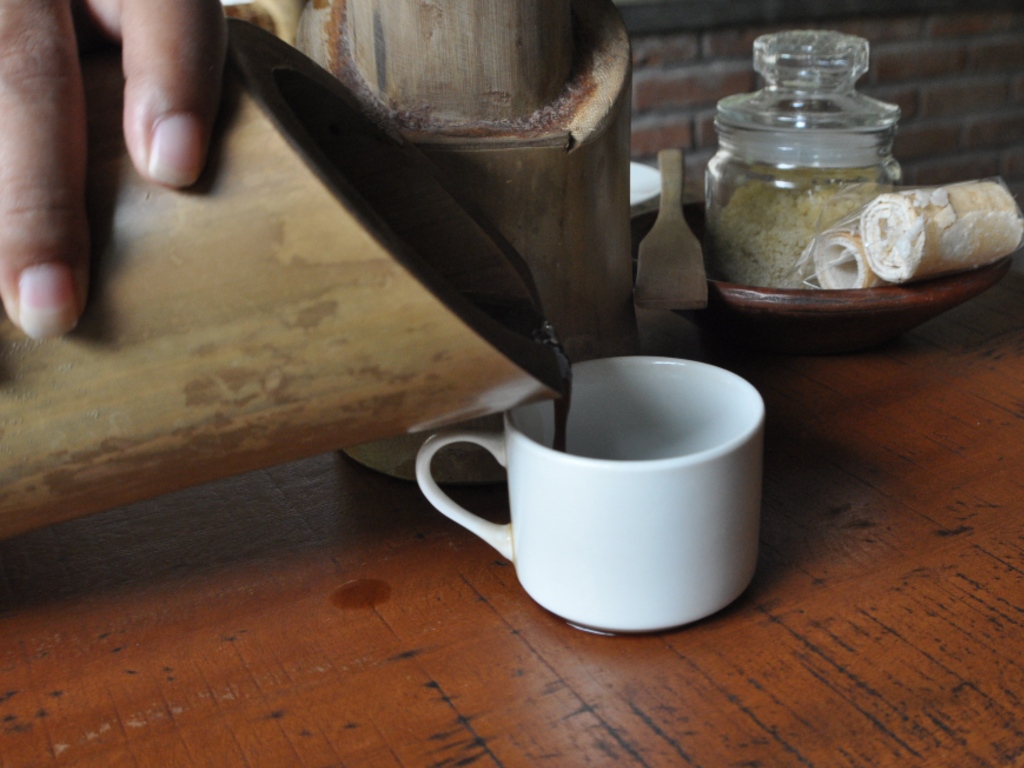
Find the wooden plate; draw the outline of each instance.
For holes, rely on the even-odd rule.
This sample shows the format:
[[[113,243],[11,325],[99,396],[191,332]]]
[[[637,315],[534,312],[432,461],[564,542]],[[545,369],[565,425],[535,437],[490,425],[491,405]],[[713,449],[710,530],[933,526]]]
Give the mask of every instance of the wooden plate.
[[[815,290],[781,289],[742,285],[708,279],[709,301],[706,310],[687,313],[706,333],[729,343],[781,353],[815,355],[844,353],[865,349],[881,344],[982,293],[1003,278],[1011,267],[1012,255],[974,270],[910,284],[847,290]],[[657,212],[647,212],[633,217],[632,228],[634,258],[640,240],[653,224]],[[687,218],[699,238],[703,231],[703,205],[685,206]]]

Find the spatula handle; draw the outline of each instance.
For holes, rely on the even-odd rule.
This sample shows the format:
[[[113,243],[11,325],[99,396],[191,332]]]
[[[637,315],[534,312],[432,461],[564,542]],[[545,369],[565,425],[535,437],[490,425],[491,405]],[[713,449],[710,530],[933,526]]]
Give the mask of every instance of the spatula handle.
[[[658,152],[658,161],[661,178],[661,196],[659,216],[682,217],[682,191],[684,179],[683,154],[680,149],[665,149]]]

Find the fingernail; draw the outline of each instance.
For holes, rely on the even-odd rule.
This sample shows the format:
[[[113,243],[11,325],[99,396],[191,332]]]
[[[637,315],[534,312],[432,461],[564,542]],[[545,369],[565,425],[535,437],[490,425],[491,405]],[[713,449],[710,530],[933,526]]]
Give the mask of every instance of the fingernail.
[[[57,263],[47,263],[26,267],[19,277],[18,324],[26,335],[36,340],[61,335],[73,329],[78,322],[78,310],[74,280],[68,265]]]
[[[203,162],[202,141],[202,131],[198,120],[190,114],[174,114],[162,118],[154,128],[150,150],[148,169],[149,174],[153,180],[174,187],[188,186],[196,181],[202,169]]]

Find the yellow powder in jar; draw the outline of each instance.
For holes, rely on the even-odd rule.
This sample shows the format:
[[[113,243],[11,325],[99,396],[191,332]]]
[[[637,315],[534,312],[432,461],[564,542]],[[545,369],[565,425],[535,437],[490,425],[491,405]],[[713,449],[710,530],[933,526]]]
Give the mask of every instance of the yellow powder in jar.
[[[718,213],[708,212],[706,244],[709,274],[713,277],[739,284],[783,288],[805,288],[806,271],[797,265],[806,247],[817,233],[851,214],[879,193],[881,188],[875,181],[877,168],[826,171],[820,169],[791,171],[770,179],[752,179],[738,188]]]

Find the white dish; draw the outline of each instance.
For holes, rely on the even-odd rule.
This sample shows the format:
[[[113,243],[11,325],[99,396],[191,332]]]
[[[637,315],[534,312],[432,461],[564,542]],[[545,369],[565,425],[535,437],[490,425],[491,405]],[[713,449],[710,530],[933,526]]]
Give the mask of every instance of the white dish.
[[[661,179],[660,172],[656,169],[640,163],[630,162],[630,207],[652,200],[660,193]]]

